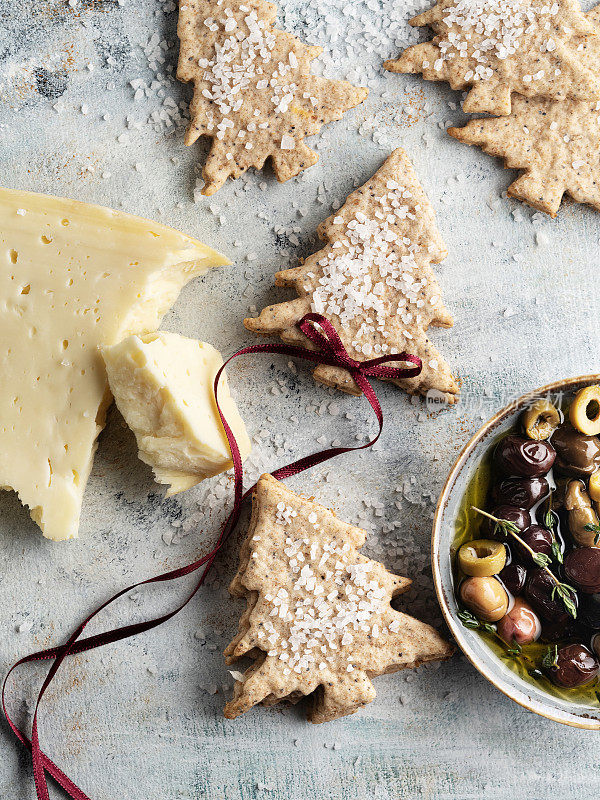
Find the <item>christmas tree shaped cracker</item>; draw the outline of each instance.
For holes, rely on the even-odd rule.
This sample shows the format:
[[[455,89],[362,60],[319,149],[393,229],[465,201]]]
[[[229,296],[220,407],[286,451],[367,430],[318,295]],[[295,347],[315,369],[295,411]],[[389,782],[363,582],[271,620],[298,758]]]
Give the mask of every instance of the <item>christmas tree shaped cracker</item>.
[[[513,99],[513,110],[509,117],[471,120],[464,128],[448,128],[448,133],[460,141],[481,146],[485,152],[504,158],[506,167],[522,169],[524,173],[507,188],[509,194],[552,216],[556,215],[565,191],[578,202],[589,204],[600,211],[600,103],[569,100],[560,102],[536,98],[527,98],[516,95]],[[588,20],[600,30],[600,6],[587,14]]]
[[[406,154],[398,148],[387,160],[371,180],[351,194],[342,208],[318,228],[319,236],[328,243],[299,267],[276,273],[276,285],[294,288],[299,298],[264,309],[258,318],[245,319],[247,329],[262,334],[278,333],[285,342],[312,346],[296,325],[310,310],[322,314],[331,321],[351,357],[361,361],[392,353],[407,351],[421,358],[424,365],[419,376],[393,382],[412,393],[425,393],[430,389],[438,389],[451,404],[457,399],[458,387],[447,364],[425,334],[429,325],[451,327],[452,319],[441,299],[441,293],[430,266],[443,260],[448,253],[435,224],[433,211]],[[353,394],[361,392],[348,372],[338,367],[318,365],[313,373],[315,378],[325,384]]]
[[[295,702],[305,695],[313,696],[308,719],[317,724],[353,713],[376,697],[371,677],[451,657],[453,649],[433,628],[390,607],[391,598],[408,590],[411,581],[388,572],[382,564],[358,553],[367,538],[364,531],[338,520],[331,511],[290,491],[270,475],[263,475],[255,490],[249,531],[241,550],[239,570],[230,587],[232,595],[245,598],[248,606],[240,622],[239,633],[224,652],[229,664],[248,654],[255,662],[236,682],[233,699],[225,706],[225,716],[233,719],[259,703],[271,705],[284,699]]]
[[[469,89],[462,108],[468,113],[481,112],[503,115],[511,113],[511,92],[517,92],[526,97],[542,97],[555,99],[600,100],[600,76],[593,68],[600,55],[600,39],[575,0],[441,0],[433,8],[410,21],[415,26],[429,25],[436,34],[433,41],[410,46],[398,59],[385,62],[386,70],[403,73],[422,73],[426,80],[446,81],[455,89]]]
[[[212,196],[231,177],[238,177],[251,167],[261,169],[269,156],[278,181],[285,181],[316,163],[318,157],[304,142],[304,137],[317,133],[324,124],[341,118],[343,113],[361,103],[367,95],[367,90],[355,87],[345,81],[324,79],[310,74],[310,63],[322,52],[322,48],[307,46],[292,35],[273,28],[278,7],[262,0],[182,0],[179,13],[178,32],[181,43],[178,70],[179,80],[194,83],[194,94],[190,109],[191,121],[184,141],[190,146],[201,136],[212,137],[212,145],[203,170],[205,184],[203,194]]]

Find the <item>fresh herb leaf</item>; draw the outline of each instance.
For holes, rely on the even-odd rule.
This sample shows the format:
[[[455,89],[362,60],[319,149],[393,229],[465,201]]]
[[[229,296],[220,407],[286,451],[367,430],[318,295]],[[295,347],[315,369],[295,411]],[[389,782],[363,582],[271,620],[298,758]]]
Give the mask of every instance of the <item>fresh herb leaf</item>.
[[[532,559],[537,566],[543,567],[547,567],[551,562],[551,558],[547,555],[539,552],[532,556]]]
[[[577,618],[577,608],[573,599],[575,592],[574,588],[566,584],[557,582],[552,590],[551,598],[554,599],[557,594],[561,599],[568,613],[575,619]]]
[[[457,615],[463,625],[464,626],[470,629],[479,629],[480,625],[479,621],[472,613],[465,609],[466,610],[460,610]]]
[[[497,535],[501,534],[518,533],[519,529],[517,525],[509,520],[499,519],[496,523],[494,530],[494,534]]]
[[[487,633],[494,635],[496,634],[496,630],[491,624],[480,620],[469,611],[465,609],[461,609],[457,615],[463,625],[468,628],[473,630],[478,629]]]
[[[589,523],[584,526],[584,529],[591,532],[595,532],[594,545],[598,544],[600,540],[600,525],[596,525],[592,523]]]
[[[563,564],[563,555],[558,541],[553,537],[552,548],[552,553],[554,558],[559,564]]]
[[[522,648],[520,644],[519,644],[513,639],[512,645],[507,648],[506,652],[509,656],[514,658],[518,657],[522,655]]]
[[[550,507],[546,512],[544,520],[545,527],[552,531],[554,527],[555,523],[555,519],[554,514]]]
[[[558,647],[555,643],[554,645],[548,647],[547,651],[542,659],[542,666],[547,669],[550,669],[557,666],[558,658]]]

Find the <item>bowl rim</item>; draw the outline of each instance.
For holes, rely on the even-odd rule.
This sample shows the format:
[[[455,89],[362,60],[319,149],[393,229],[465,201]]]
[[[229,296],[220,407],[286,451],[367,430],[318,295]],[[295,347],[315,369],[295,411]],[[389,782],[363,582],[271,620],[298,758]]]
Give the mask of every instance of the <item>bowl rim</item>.
[[[541,716],[559,723],[582,729],[600,730],[600,718],[587,717],[553,708],[543,702],[527,696],[521,689],[514,687],[493,669],[481,663],[472,648],[465,634],[464,626],[456,619],[449,606],[442,580],[440,557],[440,543],[442,523],[448,500],[457,478],[469,460],[476,446],[486,435],[503,421],[517,412],[527,403],[537,398],[559,390],[571,390],[576,386],[582,386],[600,382],[600,374],[590,374],[552,382],[522,395],[505,406],[484,423],[468,441],[462,449],[448,474],[437,503],[434,515],[431,540],[431,557],[433,577],[436,594],[445,620],[455,640],[468,660],[483,676],[506,696],[528,710]]]

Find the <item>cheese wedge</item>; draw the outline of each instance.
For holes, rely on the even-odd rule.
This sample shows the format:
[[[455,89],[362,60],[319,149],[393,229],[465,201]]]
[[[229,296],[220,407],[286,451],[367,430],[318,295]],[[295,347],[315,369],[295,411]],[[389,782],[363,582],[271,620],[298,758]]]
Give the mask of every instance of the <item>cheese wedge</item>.
[[[223,360],[219,352],[209,344],[172,333],[161,332],[131,336],[118,344],[102,349],[111,390],[118,407],[137,439],[140,459],[152,467],[157,481],[169,485],[167,497],[188,489],[205,479],[227,470],[233,466],[225,432],[218,413],[213,390],[214,380]],[[245,427],[230,393],[225,372],[219,382],[219,403],[224,416],[233,432],[243,459],[249,454],[251,445]]]
[[[110,397],[104,364],[98,347],[118,342],[131,333],[154,331],[187,281],[211,268],[229,263],[225,257],[196,240],[160,224],[98,206],[33,193],[0,189],[0,487],[16,491],[47,539],[62,540],[77,537],[82,498]]]

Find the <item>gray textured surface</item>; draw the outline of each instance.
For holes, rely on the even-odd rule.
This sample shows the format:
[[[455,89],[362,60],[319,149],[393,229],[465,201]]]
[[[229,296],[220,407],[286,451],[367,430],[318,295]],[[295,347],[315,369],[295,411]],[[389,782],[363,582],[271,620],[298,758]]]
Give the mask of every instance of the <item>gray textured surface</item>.
[[[203,148],[184,149],[181,132],[147,120],[163,104],[156,94],[135,98],[129,81],[151,82],[155,73],[176,64],[174,4],[159,7],[148,0],[78,0],[74,8],[54,0],[5,0],[0,5],[0,159],[4,185],[56,193],[119,207],[168,222],[227,252],[235,262],[187,288],[165,326],[210,341],[227,354],[250,340],[240,322],[249,309],[285,296],[273,288],[272,273],[312,249],[315,227],[358,181],[367,180],[393,146],[405,146],[433,203],[451,255],[437,271],[456,328],[433,335],[463,382],[463,403],[435,418],[394,388],[380,386],[387,424],[379,451],[345,457],[296,478],[292,485],[335,507],[345,519],[372,527],[368,550],[394,570],[417,579],[406,603],[430,622],[438,620],[427,556],[432,503],[458,450],[479,424],[510,396],[562,376],[599,370],[598,260],[599,216],[568,204],[556,221],[537,222],[531,211],[500,197],[511,178],[493,160],[446,137],[443,126],[462,120],[455,95],[444,87],[381,72],[378,65],[412,35],[404,22],[412,10],[399,0],[286,1],[279,17],[288,29],[325,46],[324,71],[370,81],[369,101],[314,139],[322,160],[300,180],[278,186],[268,173],[226,186],[216,197],[194,204],[195,166]],[[232,684],[220,652],[235,630],[241,606],[227,597],[226,584],[238,556],[233,541],[210,585],[177,619],[154,633],[69,663],[48,696],[42,716],[42,740],[48,751],[94,799],[161,800],[182,798],[307,800],[425,798],[572,798],[597,789],[600,741],[595,734],[568,729],[530,715],[503,697],[458,656],[442,667],[377,679],[378,700],[357,716],[316,728],[304,722],[300,709],[257,709],[235,723],[222,719],[223,692]],[[191,559],[215,534],[226,485],[216,481],[166,503],[135,454],[132,437],[114,411],[102,439],[84,505],[80,540],[58,545],[44,541],[12,494],[0,495],[0,591],[1,669],[31,649],[61,640],[86,611],[128,582]],[[284,359],[267,357],[231,368],[231,384],[256,442],[253,474],[336,439],[352,441],[368,417],[364,402],[316,387],[304,367],[292,371]],[[34,796],[27,760],[1,725],[0,797],[21,800]],[[137,618],[148,606],[167,607],[168,596],[126,598],[111,621]],[[42,674],[30,668],[12,697],[23,719],[28,708],[18,700]],[[189,97],[187,89],[165,78],[164,94],[179,102]],[[154,31],[167,49],[146,46]]]

